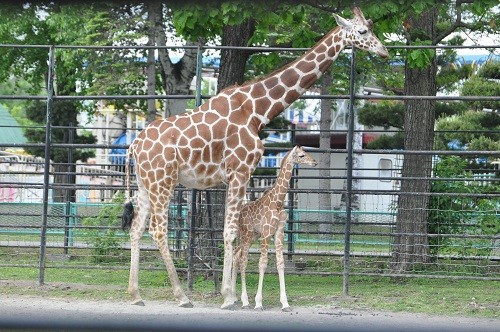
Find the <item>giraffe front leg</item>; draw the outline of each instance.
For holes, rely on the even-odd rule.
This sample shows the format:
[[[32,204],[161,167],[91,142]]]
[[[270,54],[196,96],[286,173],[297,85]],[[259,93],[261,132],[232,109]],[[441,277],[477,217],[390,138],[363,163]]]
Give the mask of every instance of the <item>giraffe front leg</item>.
[[[268,261],[268,245],[269,237],[262,238],[259,262],[259,276],[258,287],[257,292],[255,298],[255,309],[259,310],[263,310],[263,306],[262,302],[263,298],[263,285],[264,275],[267,267]]]
[[[234,265],[233,258],[234,260],[233,243],[235,239],[237,231],[231,226],[226,228],[230,228],[224,230],[224,260],[222,281],[221,292],[224,301],[221,307],[222,309],[226,309],[235,310],[235,305],[236,299],[235,286],[233,290],[233,280],[232,282]]]
[[[285,284],[284,269],[283,246],[284,238],[284,225],[280,225],[276,233],[275,238],[276,261],[279,280],[280,292],[280,301],[282,305],[282,311],[290,313],[291,309],[288,303],[286,292]],[[286,221],[286,215],[285,218]]]
[[[232,281],[231,285],[231,289],[232,293],[236,294],[236,285],[238,269],[240,264],[241,254],[241,246],[237,246],[234,250],[233,257],[232,277],[231,281]]]
[[[159,227],[154,227],[150,229],[151,235],[157,244],[165,264],[173,291],[175,297],[178,299],[180,307],[190,308],[194,306],[193,305],[182,289],[180,281],[172,259],[166,238],[167,238],[166,234],[164,230],[159,229]]]
[[[232,280],[233,274],[232,270],[234,266],[233,258],[234,252],[234,242],[238,234],[238,221],[240,213],[240,207],[246,192],[246,185],[248,181],[248,177],[238,178],[236,175],[229,183],[227,192],[226,203],[225,219],[223,235],[224,245],[224,260],[221,293],[223,297],[222,309],[235,309],[236,296],[235,291],[232,286],[233,284]]]

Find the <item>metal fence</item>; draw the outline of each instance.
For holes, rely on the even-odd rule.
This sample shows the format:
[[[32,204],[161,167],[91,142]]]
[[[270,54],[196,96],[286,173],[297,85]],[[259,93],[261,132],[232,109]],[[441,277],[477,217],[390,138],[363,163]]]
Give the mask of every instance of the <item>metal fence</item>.
[[[50,269],[128,269],[129,257],[128,235],[120,230],[121,203],[119,194],[124,192],[123,159],[119,152],[128,146],[104,140],[95,144],[53,143],[50,132],[55,128],[51,122],[52,102],[58,99],[89,101],[128,99],[207,99],[209,95],[202,95],[201,80],[197,80],[194,96],[159,95],[125,96],[57,96],[49,89],[47,96],[0,96],[0,100],[20,100],[45,99],[47,103],[46,139],[44,144],[21,143],[0,145],[0,267],[39,268],[39,283],[44,283],[45,273]],[[337,275],[391,276],[390,263],[395,230],[402,160],[408,154],[433,155],[435,163],[442,156],[485,156],[500,158],[499,151],[427,151],[371,150],[344,142],[341,148],[320,149],[303,144],[317,159],[324,153],[331,157],[330,177],[319,176],[319,168],[299,168],[294,175],[285,207],[289,217],[286,232],[287,273]],[[480,185],[492,188],[488,193],[466,192],[447,193],[431,192],[426,194],[443,201],[438,208],[428,212],[434,213],[435,230],[441,228],[447,231],[414,235],[435,238],[431,263],[418,266],[404,274],[409,277],[462,278],[500,280],[500,234],[485,231],[484,227],[498,228],[500,217],[499,169],[489,166],[477,171],[473,178],[432,177],[432,181]],[[198,192],[179,186],[171,203],[169,222],[169,242],[179,270],[185,271],[190,278],[197,274],[213,274],[216,283],[221,268],[223,212],[222,187]],[[350,95],[326,95],[304,96],[310,100],[332,99],[340,102],[349,101],[346,115],[352,117],[355,101],[396,100],[423,98],[439,100],[499,100],[499,97],[417,96],[389,96],[355,93],[352,81]],[[47,157],[54,148],[66,150],[69,156],[77,149],[90,149],[101,157],[89,162],[66,165],[68,171],[63,171],[47,158],[28,156],[17,150],[28,147],[43,148]],[[163,269],[163,263],[147,233],[142,242],[141,269]],[[345,137],[348,141],[384,130],[357,129],[347,125],[340,129],[330,130],[331,135]],[[248,191],[248,199],[254,198],[273,182],[275,175],[255,175]],[[308,135],[319,135],[319,128],[291,125],[289,136],[292,146]],[[47,48],[48,54],[48,78],[52,79],[55,68],[54,53],[57,49],[76,50],[86,47],[52,46],[30,46]],[[283,148],[267,148],[274,156],[262,162],[260,169],[276,170]],[[492,203],[481,209],[471,210],[466,201],[485,197]],[[56,203],[52,197],[55,190],[73,191],[73,198]],[[258,244],[251,248],[249,272],[257,272]],[[105,137],[114,128],[105,122],[90,129]],[[320,195],[329,195],[332,202],[330,208],[319,208]],[[355,57],[351,57],[352,67],[345,70],[352,80],[356,80]],[[90,130],[84,125],[57,127],[57,130]],[[319,181],[330,181],[331,187],[327,190],[318,189]],[[62,175],[76,181],[56,182],[55,178]],[[125,128],[130,137],[137,130],[136,126]],[[450,220],[459,218],[459,226],[449,227]],[[262,51],[304,51],[262,48]],[[19,45],[1,45],[5,47],[25,48]],[[418,193],[403,193],[409,195],[422,195]]]

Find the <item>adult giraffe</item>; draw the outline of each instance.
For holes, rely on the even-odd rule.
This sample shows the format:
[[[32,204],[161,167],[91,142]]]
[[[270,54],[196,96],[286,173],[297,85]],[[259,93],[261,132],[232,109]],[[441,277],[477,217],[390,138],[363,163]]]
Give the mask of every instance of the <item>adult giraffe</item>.
[[[135,161],[135,169],[138,188],[136,212],[130,200],[125,203],[122,224],[123,229],[130,228],[131,252],[131,264],[128,290],[133,299],[133,304],[144,305],[138,290],[139,242],[145,229],[147,219],[150,215],[149,232],[156,243],[164,260],[175,296],[183,307],[192,307],[180,284],[167,243],[168,207],[177,182],[189,188],[206,189],[222,183],[227,185],[223,238],[224,244],[224,260],[221,293],[223,297],[222,308],[233,308],[237,296],[232,290],[233,242],[238,234],[238,221],[241,202],[244,198],[248,181],[264,151],[264,147],[258,136],[260,130],[307,90],[329,67],[345,47],[352,46],[375,53],[382,57],[388,57],[387,50],[372,32],[373,22],[365,19],[359,8],[353,8],[354,18],[349,20],[333,14],[338,25],[302,56],[280,69],[262,78],[237,86],[227,88],[191,112],[154,121],[137,136],[129,147],[126,169],[126,183],[130,186],[128,166],[132,157]]]

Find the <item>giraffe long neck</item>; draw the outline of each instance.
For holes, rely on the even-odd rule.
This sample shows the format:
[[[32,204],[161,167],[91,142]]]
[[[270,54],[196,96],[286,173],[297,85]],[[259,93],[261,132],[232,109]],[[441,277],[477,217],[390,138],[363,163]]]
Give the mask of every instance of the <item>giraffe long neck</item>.
[[[326,35],[308,51],[304,55],[282,68],[272,73],[260,80],[249,85],[251,89],[250,93],[254,97],[255,103],[254,109],[258,118],[265,125],[272,119],[278,115],[292,103],[296,100],[321,77],[322,73],[326,71],[336,59],[347,44],[342,36],[343,31],[337,26]]]
[[[276,198],[276,201],[282,202],[284,200],[285,196],[289,189],[290,185],[290,180],[291,180],[294,163],[292,159],[290,152],[288,155],[286,155],[283,161],[278,175],[276,181],[270,191],[270,195]]]

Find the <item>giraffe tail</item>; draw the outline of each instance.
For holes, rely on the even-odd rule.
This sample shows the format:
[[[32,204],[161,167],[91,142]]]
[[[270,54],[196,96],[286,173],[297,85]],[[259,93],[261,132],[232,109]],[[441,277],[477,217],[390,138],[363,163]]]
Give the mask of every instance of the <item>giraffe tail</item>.
[[[122,216],[122,230],[124,231],[129,230],[132,224],[134,213],[134,209],[133,205],[131,201],[124,203],[124,210]]]
[[[127,154],[125,164],[125,178],[126,190],[125,197],[124,210],[122,216],[122,230],[124,231],[129,230],[131,226],[133,221],[134,213],[134,207],[132,201],[130,197],[130,166],[131,152],[131,148],[129,148]]]

